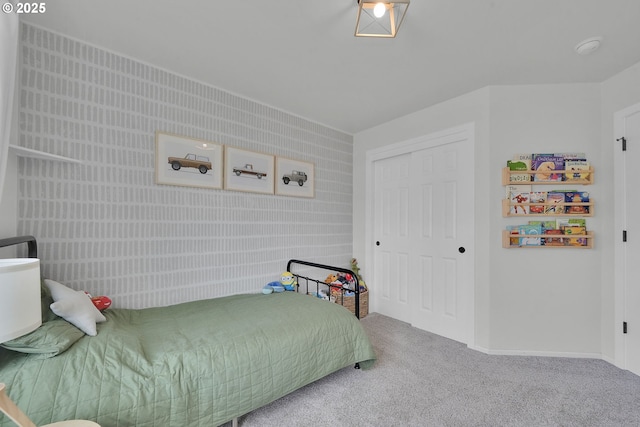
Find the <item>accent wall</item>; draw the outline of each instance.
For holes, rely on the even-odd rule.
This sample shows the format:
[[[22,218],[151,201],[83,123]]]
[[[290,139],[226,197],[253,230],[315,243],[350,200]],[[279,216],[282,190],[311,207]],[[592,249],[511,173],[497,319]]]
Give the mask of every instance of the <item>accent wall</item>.
[[[79,160],[80,164],[19,156],[16,179],[17,207],[4,202],[3,209],[17,209],[17,233],[34,235],[38,239],[43,275],[95,295],[111,296],[115,306],[131,308],[157,306],[237,293],[258,292],[269,281],[278,280],[290,257],[347,267],[352,256],[352,136],[313,122],[153,66],[23,23],[20,47],[18,145]],[[228,146],[315,163],[315,198],[303,198],[155,184],[155,131],[161,131],[205,140]]]

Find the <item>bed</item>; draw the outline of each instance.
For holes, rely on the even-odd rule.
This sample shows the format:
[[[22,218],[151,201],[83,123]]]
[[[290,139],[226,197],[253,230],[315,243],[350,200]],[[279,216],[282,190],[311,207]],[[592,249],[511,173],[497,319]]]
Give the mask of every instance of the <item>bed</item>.
[[[6,383],[8,396],[38,425],[73,418],[93,420],[103,426],[215,426],[223,424],[273,401],[340,369],[350,366],[371,367],[375,359],[371,344],[357,317],[339,305],[296,292],[245,294],[146,309],[124,309],[110,308],[103,313],[107,321],[97,323],[97,335],[91,337],[52,313],[48,307],[52,300],[47,287],[42,287],[44,325],[30,334],[32,350],[0,348],[0,382]],[[0,247],[8,244],[28,243],[32,258],[37,251],[35,239],[0,239]],[[0,427],[14,425],[4,417],[0,417]]]

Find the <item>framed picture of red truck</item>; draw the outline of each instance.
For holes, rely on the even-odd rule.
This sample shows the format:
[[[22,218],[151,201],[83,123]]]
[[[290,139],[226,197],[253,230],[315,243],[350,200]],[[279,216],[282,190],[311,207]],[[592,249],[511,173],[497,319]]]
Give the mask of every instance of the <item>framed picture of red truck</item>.
[[[224,164],[224,189],[269,194],[274,194],[274,156],[267,154],[227,146],[225,149]]]
[[[307,162],[280,157],[276,157],[276,162],[275,193],[281,195],[303,197],[313,198],[315,196],[314,191],[315,176],[314,175],[314,164]]]
[[[224,146],[213,142],[160,132],[156,132],[156,183],[160,184],[221,189],[223,185],[223,158]]]

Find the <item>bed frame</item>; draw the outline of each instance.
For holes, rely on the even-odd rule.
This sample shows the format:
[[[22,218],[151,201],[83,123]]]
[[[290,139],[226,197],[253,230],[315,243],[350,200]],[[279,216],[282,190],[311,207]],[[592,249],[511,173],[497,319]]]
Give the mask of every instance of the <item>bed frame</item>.
[[[29,258],[37,258],[37,245],[35,237],[31,236],[17,236],[19,237],[4,238],[0,240],[0,247],[6,247],[16,245],[23,243],[27,243],[28,247],[28,251],[27,256]]]
[[[328,289],[338,292],[340,296],[335,302],[344,306],[344,300],[346,292],[353,292],[355,297],[355,315],[359,320],[360,316],[360,287],[357,275],[352,271],[348,269],[300,260],[292,259],[287,262],[287,271],[293,274],[296,279],[298,284],[297,291],[306,293],[313,292],[314,288],[316,294],[321,290]],[[297,272],[302,268],[301,266],[311,267],[317,270],[324,270],[329,273],[340,273],[349,274],[353,277],[355,284],[354,289],[348,289],[341,286],[323,282],[325,279],[317,279],[307,276],[308,273]],[[304,290],[300,289],[304,282]]]

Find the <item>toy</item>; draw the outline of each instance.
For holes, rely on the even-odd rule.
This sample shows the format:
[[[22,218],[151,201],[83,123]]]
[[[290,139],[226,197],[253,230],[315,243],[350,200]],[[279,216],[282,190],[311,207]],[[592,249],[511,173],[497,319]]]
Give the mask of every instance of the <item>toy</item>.
[[[309,292],[308,295],[311,295],[324,300],[329,300],[329,297],[325,291],[321,290],[318,292]]]
[[[278,293],[283,292],[285,291],[285,287],[281,285],[282,284],[278,281],[274,281],[269,283],[264,288],[269,287],[273,290],[271,291]]]
[[[349,289],[353,290],[355,286],[355,281],[354,277],[350,274],[346,273],[339,273],[338,276],[336,283],[340,284],[343,289]]]
[[[109,297],[105,296],[100,296],[94,297],[86,291],[83,292],[91,299],[91,300],[94,305],[99,311],[103,311],[110,307],[112,303],[111,299]]]
[[[365,291],[367,290],[367,286],[365,282],[360,273],[360,269],[356,258],[352,258],[354,259],[351,259],[351,269],[356,275],[358,279],[359,283],[360,291]]]
[[[273,292],[273,288],[268,284],[263,287],[262,292],[264,294],[271,294]]]
[[[338,276],[335,274],[329,274],[325,280],[324,282],[328,284],[331,284],[337,281],[338,280]]]
[[[297,284],[297,282],[295,278],[292,273],[286,271],[282,273],[280,281],[281,285],[283,286],[285,290],[290,291],[295,291]]]
[[[91,300],[95,306],[99,311],[103,311],[110,307],[112,303],[111,299],[105,296],[99,296],[95,297],[92,297]]]

